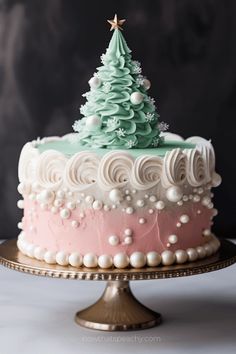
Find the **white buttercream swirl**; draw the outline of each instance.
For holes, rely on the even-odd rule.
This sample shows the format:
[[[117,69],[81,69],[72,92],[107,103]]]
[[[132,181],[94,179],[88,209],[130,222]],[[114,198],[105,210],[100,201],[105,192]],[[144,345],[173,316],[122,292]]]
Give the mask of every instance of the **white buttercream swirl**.
[[[136,159],[133,166],[131,178],[131,183],[133,187],[138,189],[141,190],[146,190],[153,187],[159,183],[161,177],[162,167],[162,160],[160,157],[156,156],[150,156],[144,155],[146,156],[141,156]]]
[[[183,152],[186,154],[187,158],[187,171],[188,171],[187,175],[187,179],[190,185],[193,186],[199,186],[205,183],[205,179],[206,181],[205,164],[201,154],[200,153],[197,149],[187,149]]]
[[[98,182],[99,186],[105,190],[109,190],[113,188],[123,188],[126,184],[130,182],[131,173],[133,166],[133,160],[130,154],[124,152],[116,151],[114,152],[110,152],[104,155],[99,165],[98,174]]]
[[[166,153],[163,161],[163,165],[162,182],[163,186],[166,187],[173,185],[181,185],[185,182],[186,178],[186,157],[182,152],[180,148],[178,148],[173,150]]]
[[[63,154],[54,150],[47,150],[40,155],[38,159],[36,171],[36,175],[37,181],[43,188],[51,188],[55,189],[59,187],[62,183],[63,179],[63,171],[64,171],[67,159],[66,158]]]
[[[38,150],[32,146],[32,143],[28,142],[23,147],[20,156],[18,167],[18,173],[19,181],[22,182],[31,182],[35,181],[35,173],[37,162],[37,158],[39,154]]]
[[[71,158],[67,162],[64,174],[64,180],[66,184],[69,188],[79,190],[83,190],[89,187],[93,184],[96,183],[97,179],[98,168],[100,160],[98,156],[94,153],[89,152],[85,150],[84,152],[80,152],[76,154]]]

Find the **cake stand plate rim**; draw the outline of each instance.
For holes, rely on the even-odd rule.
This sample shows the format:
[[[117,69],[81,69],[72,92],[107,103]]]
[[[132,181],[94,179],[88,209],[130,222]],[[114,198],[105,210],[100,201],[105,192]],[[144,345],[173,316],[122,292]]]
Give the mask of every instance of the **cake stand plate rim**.
[[[147,267],[138,269],[131,268],[121,269],[114,268],[105,270],[106,269],[92,268],[76,268],[68,266],[50,265],[44,262],[33,259],[23,255],[17,248],[16,239],[11,239],[3,242],[0,246],[0,264],[9,268],[15,270],[33,275],[46,276],[56,278],[88,280],[140,280],[163,279],[175,277],[180,277],[201,274],[222,269],[236,263],[236,245],[230,241],[225,239],[221,240],[221,245],[219,251],[214,255],[204,259],[179,265],[151,267]]]

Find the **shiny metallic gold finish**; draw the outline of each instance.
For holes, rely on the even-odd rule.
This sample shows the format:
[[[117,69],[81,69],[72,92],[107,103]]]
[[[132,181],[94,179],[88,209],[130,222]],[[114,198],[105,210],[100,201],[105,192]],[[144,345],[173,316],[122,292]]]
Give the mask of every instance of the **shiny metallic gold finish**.
[[[25,256],[18,251],[16,244],[16,240],[9,240],[0,245],[0,264],[15,270],[35,275],[45,276],[68,279],[93,280],[108,280],[107,286],[102,296],[96,303],[84,310],[77,313],[75,319],[77,323],[88,328],[110,331],[115,331],[149,328],[158,325],[161,321],[161,316],[143,305],[135,298],[130,289],[129,284],[129,280],[165,279],[163,278],[179,277],[200,274],[217,270],[227,267],[236,262],[236,246],[232,243],[222,239],[219,252],[213,256],[199,261],[185,264],[159,267],[135,269],[130,268],[124,269],[120,269],[113,268],[106,270],[95,268],[76,268],[67,266],[49,265],[44,262],[38,261]]]

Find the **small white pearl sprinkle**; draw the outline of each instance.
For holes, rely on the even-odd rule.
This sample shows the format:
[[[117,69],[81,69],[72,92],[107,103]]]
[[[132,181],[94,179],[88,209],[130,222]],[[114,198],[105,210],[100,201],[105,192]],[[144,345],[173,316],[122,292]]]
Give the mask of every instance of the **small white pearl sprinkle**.
[[[134,189],[132,191],[133,194],[136,194],[137,191]]]
[[[189,199],[190,198],[186,195],[184,195],[182,199],[184,200],[182,201],[188,201]]]
[[[146,219],[144,218],[140,218],[139,220],[139,224],[145,224],[146,223]]]
[[[62,199],[63,197],[64,199],[65,194],[62,190],[58,190],[60,191],[56,191],[58,192],[56,193],[57,197]]]
[[[62,199],[56,199],[54,202],[54,206],[57,207],[59,207],[63,205],[64,203]]]
[[[75,220],[74,219],[71,223],[71,224],[73,228],[77,228],[79,226],[79,222]]]
[[[169,243],[167,243],[167,247],[170,247],[172,245]]]
[[[82,193],[80,194],[83,199],[85,197],[85,193]]]
[[[203,229],[203,235],[206,236],[210,236],[211,235],[211,231],[209,229],[205,229],[204,231]]]
[[[179,228],[182,226],[180,222],[179,222],[175,225]]]
[[[124,243],[127,244],[132,244],[133,240],[131,236],[126,236],[124,239]]]
[[[58,212],[58,208],[54,206],[51,208],[51,212],[54,214],[56,214]]]
[[[124,234],[127,236],[131,236],[133,233],[132,229],[128,228],[124,230]]]
[[[103,208],[105,211],[109,211],[110,210],[110,206],[106,205],[105,204]]]
[[[145,204],[144,200],[137,200],[136,204],[137,204],[138,207],[143,207]]]
[[[182,206],[183,205],[183,201],[179,201],[178,200],[177,205]]]
[[[127,209],[126,207],[126,213],[129,214],[133,214],[134,213],[134,209],[132,207],[128,207]]]
[[[150,209],[148,210],[149,214],[153,214],[154,212],[154,210],[152,209]]]
[[[17,225],[18,228],[21,229],[23,228],[23,226],[22,222],[19,222]]]
[[[24,200],[18,200],[17,205],[18,208],[23,209],[24,207]]]
[[[67,204],[67,208],[71,210],[74,210],[76,208],[76,204],[73,202],[68,202]]]
[[[70,214],[70,210],[69,210],[65,208],[61,210],[60,213],[61,218],[66,219],[68,219],[69,218],[71,213]]]
[[[129,201],[133,200],[132,199],[131,196],[127,195],[129,196],[126,196],[126,200]]]
[[[119,242],[119,237],[116,235],[111,235],[110,237],[109,235],[108,241],[110,245],[114,246],[118,245],[120,241]]]
[[[126,195],[130,194],[130,192],[131,191],[127,190],[125,192]]]
[[[180,216],[180,222],[186,224],[184,223],[188,223],[190,219],[188,215],[184,214]]]
[[[33,201],[36,200],[36,194],[32,193],[29,195],[29,199]]]
[[[149,197],[149,195],[147,194],[145,194],[145,198],[148,199]]]
[[[117,207],[117,205],[113,204],[112,207],[112,209],[116,209]]]
[[[47,210],[47,204],[45,203],[41,203],[40,206],[41,209],[43,210]]]
[[[214,206],[214,204],[213,203],[209,203],[207,206],[208,209],[212,209]]]
[[[204,191],[202,187],[198,188],[197,192],[199,193],[197,194],[202,194]]]
[[[68,197],[72,197],[73,196],[73,192],[71,191],[70,190],[67,194]]]
[[[80,218],[84,218],[85,217],[85,213],[83,212],[82,212],[78,215],[80,215]]]
[[[208,206],[209,203],[211,203],[211,199],[207,196],[203,197],[202,201],[202,205],[207,206]]]
[[[172,244],[174,244],[178,242],[178,238],[177,235],[172,234],[172,236],[171,234],[168,238],[168,241]]]
[[[155,205],[156,209],[161,210],[165,208],[165,203],[162,201],[158,201]]]
[[[87,195],[85,199],[86,203],[91,204],[94,202],[94,197],[90,195],[88,195],[88,197]]]
[[[200,196],[198,195],[194,195],[193,198],[193,202],[199,202],[200,200]]]
[[[156,196],[155,195],[151,195],[153,196],[150,196],[149,200],[152,202],[156,202],[157,200]]]
[[[197,214],[200,215],[201,214],[201,210],[197,210]]]
[[[98,210],[102,209],[103,205],[102,201],[96,200],[93,202],[93,209]]]

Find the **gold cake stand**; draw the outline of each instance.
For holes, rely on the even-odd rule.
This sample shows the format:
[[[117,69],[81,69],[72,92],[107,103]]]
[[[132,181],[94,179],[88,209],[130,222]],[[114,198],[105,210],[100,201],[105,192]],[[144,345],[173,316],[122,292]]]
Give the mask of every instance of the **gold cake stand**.
[[[231,242],[226,240],[222,240],[220,249],[218,253],[206,259],[182,265],[178,265],[148,268],[134,269],[130,268],[122,270],[114,269],[105,270],[97,268],[81,268],[65,267],[57,265],[49,265],[44,262],[35,260],[25,256],[17,250],[16,240],[9,240],[4,242],[0,246],[0,264],[12,269],[34,275],[46,276],[55,278],[89,280],[106,280],[107,284],[105,290],[99,300],[87,308],[78,312],[75,316],[75,320],[78,324],[88,328],[110,331],[116,331],[135,330],[149,328],[160,324],[161,320],[161,315],[153,311],[142,304],[136,299],[131,290],[129,285],[129,281],[134,280],[141,280],[160,279],[195,275],[218,270],[229,266],[236,262],[236,246]]]

